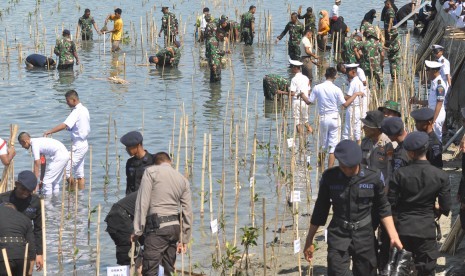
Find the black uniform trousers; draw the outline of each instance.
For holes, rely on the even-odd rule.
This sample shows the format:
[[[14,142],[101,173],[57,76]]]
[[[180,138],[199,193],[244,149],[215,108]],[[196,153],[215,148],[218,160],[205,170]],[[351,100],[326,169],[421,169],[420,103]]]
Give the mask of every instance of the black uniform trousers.
[[[24,259],[15,259],[13,260],[9,260],[9,264],[11,272],[13,276],[22,276],[23,274],[24,263]],[[7,276],[8,274],[5,265],[4,261],[0,261],[0,276]],[[29,269],[29,264],[30,262],[28,260],[27,265],[27,269]],[[26,275],[28,275],[27,272]]]
[[[129,254],[131,247],[130,237],[133,231],[133,221],[129,214],[121,207],[115,203],[110,211],[106,219],[105,220],[108,226],[107,231],[114,242],[116,246],[116,254],[117,264],[122,265],[130,265],[130,259]]]
[[[400,239],[403,245],[405,250],[412,252],[414,262],[417,273],[417,276],[435,276],[435,270],[439,254],[437,244],[436,238],[429,239],[406,236],[400,236]]]
[[[328,276],[343,276],[348,275],[361,276],[377,276],[377,269],[376,265],[375,239],[374,234],[372,237],[368,236],[367,239],[372,239],[372,246],[367,246],[362,249],[359,248],[356,253],[355,251],[354,240],[346,251],[339,250],[332,248],[328,248],[328,253],[327,257],[328,265]],[[350,264],[351,256],[353,265],[352,268],[352,274],[350,268]]]
[[[175,272],[174,264],[175,266],[177,243],[179,241],[180,231],[180,225],[170,225],[158,229],[153,232],[146,234],[142,270],[142,274],[145,276],[157,276],[159,271],[159,265],[161,264],[164,268],[164,275],[169,276]]]

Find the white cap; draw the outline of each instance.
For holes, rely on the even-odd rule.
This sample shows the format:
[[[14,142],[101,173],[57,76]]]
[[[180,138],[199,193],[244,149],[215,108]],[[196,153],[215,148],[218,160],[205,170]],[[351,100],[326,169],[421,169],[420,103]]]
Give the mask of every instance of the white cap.
[[[340,0],[335,0],[335,3],[340,3],[342,1]]]
[[[433,69],[438,69],[444,65],[436,61],[433,61],[425,60],[425,63],[426,67]]]
[[[434,44],[433,46],[432,44],[432,49],[435,50],[443,50],[444,48],[444,47],[440,45]]]
[[[289,59],[289,63],[294,66],[302,66],[303,64],[302,62],[295,60]]]
[[[344,67],[347,68],[355,68],[359,67],[359,64],[352,63],[350,64],[344,64]]]

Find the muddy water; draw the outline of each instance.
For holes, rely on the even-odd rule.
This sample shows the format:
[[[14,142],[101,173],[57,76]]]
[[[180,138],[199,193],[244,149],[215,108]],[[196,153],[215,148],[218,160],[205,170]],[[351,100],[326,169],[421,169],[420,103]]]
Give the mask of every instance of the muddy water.
[[[211,255],[214,251],[209,225],[209,210],[207,201],[205,219],[201,220],[199,215],[203,133],[212,133],[213,217],[218,218],[219,194],[223,163],[225,170],[225,226],[226,236],[220,235],[220,239],[232,241],[234,214],[234,141],[230,144],[231,116],[240,127],[239,151],[241,163],[239,170],[240,191],[238,228],[250,223],[249,176],[251,151],[256,117],[257,140],[266,148],[257,151],[256,192],[260,199],[256,207],[261,214],[261,198],[267,198],[268,227],[274,228],[274,216],[286,210],[283,198],[278,201],[277,190],[285,191],[275,178],[276,117],[271,104],[264,101],[262,89],[262,79],[265,74],[274,73],[288,76],[286,41],[264,47],[264,11],[272,15],[272,40],[283,30],[288,18],[288,4],[292,4],[294,11],[298,3],[291,1],[268,0],[255,3],[248,1],[206,1],[215,17],[224,13],[235,19],[236,15],[246,11],[251,4],[257,4],[256,24],[260,26],[260,45],[245,48],[241,45],[233,46],[231,58],[232,65],[223,70],[222,84],[209,84],[209,70],[199,66],[199,47],[194,43],[193,34],[195,17],[201,10],[203,1],[172,1],[163,5],[169,6],[182,22],[184,46],[179,68],[160,70],[140,65],[145,63],[146,56],[155,53],[156,42],[147,41],[147,17],[160,26],[160,1],[91,1],[87,3],[68,0],[55,1],[7,0],[0,3],[2,14],[0,22],[0,102],[4,103],[0,111],[0,136],[6,139],[9,135],[9,124],[18,124],[21,131],[27,131],[34,137],[41,136],[44,131],[63,121],[69,112],[64,100],[64,93],[70,89],[77,90],[83,103],[90,110],[92,131],[89,141],[93,148],[91,209],[100,204],[102,208],[100,228],[101,254],[101,273],[105,273],[105,268],[116,264],[114,244],[105,231],[103,219],[113,204],[124,196],[125,185],[124,166],[128,157],[121,144],[113,139],[129,131],[138,130],[144,132],[144,145],[149,152],[168,151],[174,133],[174,150],[178,147],[179,121],[183,111],[189,118],[188,158],[193,167],[192,190],[195,216],[192,250],[190,261],[197,271],[211,272]],[[79,192],[77,215],[75,220],[73,195],[65,197],[65,220],[63,232],[63,264],[58,265],[58,231],[60,224],[61,194],[46,200],[48,270],[53,276],[73,272],[74,256],[79,276],[95,271],[97,215],[92,213],[89,246],[88,242],[87,211],[88,191]],[[94,42],[80,44],[78,50],[82,65],[75,67],[73,72],[26,70],[21,59],[32,53],[50,54],[58,34],[64,28],[70,29],[74,37],[78,18],[89,7],[100,29],[105,17],[116,7],[122,8],[125,28],[132,40],[119,55],[109,55],[109,39],[94,34]],[[382,4],[367,0],[355,1],[344,1],[339,10],[352,30],[358,27],[364,14],[372,8],[380,10]],[[16,147],[15,172],[31,168],[32,158],[26,150]],[[109,150],[109,183],[105,184],[105,164],[108,120],[111,115],[111,130]],[[314,10],[331,9],[332,2],[313,1]],[[308,148],[314,168],[316,138],[310,137]],[[123,77],[130,83],[126,85],[109,83],[106,78],[111,76]],[[68,133],[54,134],[54,138],[70,145]],[[180,171],[184,171],[185,155],[184,141],[182,139]],[[296,181],[297,189],[305,190],[304,182]],[[246,117],[249,129],[247,138],[244,129]],[[315,172],[311,170],[311,184],[315,183]],[[117,176],[117,165],[121,166],[119,182]],[[142,19],[143,49],[141,46],[141,17]],[[76,249],[73,244],[76,223]],[[261,217],[257,215],[256,222],[261,225]],[[88,159],[85,172],[89,173]],[[223,135],[226,147],[223,152]],[[315,114],[312,106],[310,114]],[[173,120],[176,127],[173,133]]]

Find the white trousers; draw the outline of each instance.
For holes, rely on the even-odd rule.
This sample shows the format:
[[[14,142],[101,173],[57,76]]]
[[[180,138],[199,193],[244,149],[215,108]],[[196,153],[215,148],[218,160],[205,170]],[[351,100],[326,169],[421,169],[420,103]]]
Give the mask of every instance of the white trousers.
[[[308,122],[308,107],[306,103],[304,101],[300,100],[293,100],[292,104],[293,108],[293,116],[295,120],[295,124],[297,125],[302,124],[306,124],[304,123]]]
[[[341,121],[338,113],[332,113],[326,114],[321,116],[319,121],[320,123],[320,128],[319,130],[320,136],[319,136],[321,148],[329,153],[334,153],[335,148],[339,141],[339,132]]]
[[[75,147],[73,146],[72,150],[72,154],[71,156],[72,160],[70,159],[66,167],[66,176],[68,179],[71,175],[71,166],[72,164],[73,178],[83,178],[85,177],[84,170],[85,160],[86,154],[88,150],[88,146],[87,141],[86,143],[82,143],[79,147]]]
[[[63,152],[63,153],[55,156],[47,160],[46,170],[43,181],[43,194],[50,194],[59,192],[61,183],[62,183],[64,170],[70,158],[68,152]]]
[[[353,136],[355,140],[361,140],[361,107],[359,106],[350,106],[346,111],[345,121],[344,128],[342,136],[342,140],[349,139]]]
[[[442,131],[443,125],[445,121],[446,115],[446,113],[444,109],[441,109],[440,113],[439,113],[437,118],[433,126],[433,129],[440,142],[442,143]]]

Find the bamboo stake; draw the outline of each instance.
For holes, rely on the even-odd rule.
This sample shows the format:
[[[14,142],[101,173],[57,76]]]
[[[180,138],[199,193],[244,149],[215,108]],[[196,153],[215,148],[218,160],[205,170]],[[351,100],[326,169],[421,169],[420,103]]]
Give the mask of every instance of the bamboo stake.
[[[201,183],[201,194],[200,203],[200,213],[201,217],[203,217],[204,211],[204,200],[205,194],[204,190],[205,180],[205,169],[206,149],[207,135],[208,134],[204,133],[203,145],[202,164]]]
[[[42,238],[43,256],[43,275],[46,276],[47,274],[47,250],[46,231],[45,214],[44,199],[45,198],[41,198],[40,201],[41,206],[41,210],[42,220],[41,218],[42,224]]]
[[[262,227],[263,235],[262,233],[263,241],[263,264],[264,274],[262,275],[266,276],[267,274],[267,266],[266,247],[266,200],[264,197],[262,200],[262,210],[263,208],[262,217],[263,224],[262,222]]]
[[[234,172],[235,184],[235,204],[234,225],[234,241],[233,245],[236,246],[237,237],[237,233],[238,213],[239,191],[240,190],[238,176],[238,167],[239,159],[238,155],[239,145],[238,147],[239,141],[239,136],[238,138],[239,132],[239,126],[240,125],[236,124],[236,128],[235,155],[235,168]]]
[[[130,259],[130,276],[134,276],[135,272],[135,264],[134,260],[135,248],[135,242],[131,242],[130,257],[131,261]]]
[[[98,211],[97,230],[97,243],[96,248],[97,252],[96,267],[96,276],[99,276],[100,274],[100,228],[101,210],[101,206],[99,203],[98,207]]]
[[[88,221],[87,225],[88,227],[87,231],[88,237],[88,245],[90,245],[90,234],[91,216],[91,203],[92,185],[92,145],[90,145],[89,150],[89,156],[90,154],[89,161],[89,182],[88,201]]]
[[[184,118],[185,117],[181,116],[180,121],[180,126],[178,140],[178,145],[176,157],[176,170],[179,171],[180,155],[182,135],[183,127],[183,122]]]
[[[14,164],[12,159],[12,161],[9,165],[5,166],[3,171],[1,184],[0,185],[0,192],[5,192],[8,184],[9,176],[14,168]],[[14,124],[10,125],[10,138],[8,142],[8,147],[13,147],[15,143],[15,139],[17,135],[18,130],[18,126],[19,125]]]
[[[58,246],[58,260],[60,267],[61,267],[63,260],[62,239],[64,224],[64,217],[65,201],[66,181],[66,174],[64,174],[63,177],[63,182],[61,204],[60,223],[59,233]]]
[[[27,265],[29,261],[28,258],[28,251],[29,243],[26,243],[25,248],[24,260],[23,267],[23,276],[26,276],[27,274]]]
[[[5,248],[2,248],[2,251],[3,259],[6,270],[8,276],[12,276],[12,274],[9,263],[7,252]]]
[[[212,149],[212,142],[211,133],[209,133],[208,138],[209,139],[208,146],[208,164],[209,184],[209,201],[210,217],[210,221],[213,221],[213,189],[212,174],[211,159],[212,153],[211,155]]]

